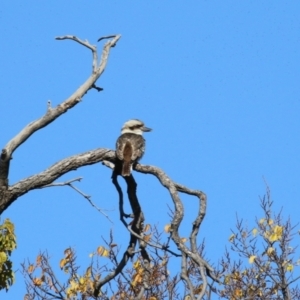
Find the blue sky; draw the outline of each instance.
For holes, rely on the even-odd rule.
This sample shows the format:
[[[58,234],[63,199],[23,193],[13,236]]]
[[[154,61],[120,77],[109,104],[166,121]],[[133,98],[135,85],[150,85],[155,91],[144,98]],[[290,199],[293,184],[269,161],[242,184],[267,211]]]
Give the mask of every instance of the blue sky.
[[[147,147],[142,163],[160,166],[175,181],[205,192],[208,197],[207,215],[198,236],[206,240],[206,253],[211,262],[216,263],[223,253],[237,214],[246,220],[251,228],[256,215],[260,217],[259,199],[265,192],[264,178],[270,187],[277,212],[283,206],[283,216],[290,216],[294,224],[299,221],[300,147],[300,34],[300,1],[189,1],[110,1],[3,1],[0,10],[1,54],[0,58],[1,98],[0,105],[2,129],[0,139],[2,147],[27,124],[45,114],[48,99],[54,107],[66,98],[91,74],[91,52],[73,41],[55,41],[56,36],[71,34],[95,44],[100,36],[118,33],[123,36],[111,53],[106,71],[98,82],[104,92],[90,91],[79,105],[33,136],[14,153],[10,171],[10,184],[38,172],[65,157],[100,147],[113,148],[123,123],[130,118],[140,118],[154,131],[146,135]],[[55,266],[61,257],[64,249],[71,246],[76,248],[78,257],[84,266],[89,262],[88,254],[103,243],[100,236],[109,237],[109,228],[113,229],[116,243],[125,249],[128,242],[126,231],[118,220],[117,195],[110,181],[110,171],[101,165],[94,165],[66,174],[59,182],[81,176],[84,180],[76,186],[90,196],[99,207],[111,210],[107,213],[113,221],[113,226],[79,195],[67,187],[53,188],[33,191],[19,199],[0,218],[9,218],[15,223],[19,246],[13,257],[16,270],[25,258],[34,259],[40,250],[47,249]],[[147,222],[161,229],[168,223],[168,205],[173,205],[167,193],[151,175],[136,174],[139,195]],[[186,208],[185,219],[181,234],[186,236],[195,215],[196,199],[183,197]],[[25,292],[22,275],[17,271],[17,281],[8,294],[1,292],[1,299],[22,299]]]

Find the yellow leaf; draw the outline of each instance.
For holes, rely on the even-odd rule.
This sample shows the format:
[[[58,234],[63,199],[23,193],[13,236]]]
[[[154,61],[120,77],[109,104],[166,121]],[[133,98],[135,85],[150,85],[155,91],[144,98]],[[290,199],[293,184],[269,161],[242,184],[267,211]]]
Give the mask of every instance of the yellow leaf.
[[[253,261],[257,258],[255,257],[257,256],[253,255],[249,257],[249,263],[251,264],[255,262]]]
[[[85,279],[82,277],[80,277],[79,282],[79,284],[83,285],[85,283]]]
[[[133,267],[135,270],[139,268],[140,266],[141,265],[139,260],[137,260],[133,265]]]
[[[90,277],[92,273],[92,268],[90,267],[88,267],[85,274],[85,277]]]
[[[253,236],[255,237],[257,235],[258,231],[255,227],[252,231]]]
[[[3,251],[1,251],[0,254],[0,265],[1,265],[7,261],[7,256],[5,252]]]
[[[94,256],[95,253],[90,253],[89,256],[90,258]]]
[[[73,252],[71,248],[68,248],[64,250],[64,254],[66,259],[69,260],[72,258],[73,254]]]
[[[63,259],[61,259],[60,263],[60,267],[61,269],[66,265],[67,261],[64,257]]]
[[[109,255],[109,250],[108,250],[104,247],[103,246],[99,246],[97,249],[98,256],[99,255],[104,257],[108,257]]]
[[[71,289],[77,289],[78,285],[78,283],[74,280],[70,280],[70,285]]]
[[[151,300],[157,300],[157,298],[152,296],[148,299]]]
[[[165,224],[164,230],[167,234],[168,233],[171,231],[171,224],[167,224],[166,226]]]
[[[231,276],[230,275],[226,275],[224,279],[225,284],[229,284],[230,282]]]
[[[151,228],[150,224],[147,224],[144,229],[143,232],[147,232],[150,228],[151,230]]]
[[[234,291],[234,295],[239,298],[243,296],[243,291],[240,289],[235,289]]]
[[[268,221],[268,225],[272,225],[274,223],[272,219],[269,219]]]
[[[286,266],[286,270],[290,272],[292,272],[294,267],[293,264],[287,264]]]
[[[280,240],[282,237],[283,227],[281,226],[276,225],[273,229],[273,232],[272,233],[268,238],[270,242],[274,242]]]
[[[105,257],[109,257],[109,250],[105,249],[105,250],[102,256]]]
[[[283,231],[283,227],[281,226],[276,225],[273,230],[279,237],[280,235],[280,239],[281,238]]]
[[[265,219],[263,218],[259,220],[259,224],[263,224],[265,221]]]
[[[232,274],[232,278],[235,280],[240,280],[241,279],[241,275],[240,272],[237,271]]]
[[[149,235],[145,235],[143,238],[144,241],[149,242],[150,239],[152,235],[150,233]]]
[[[99,246],[97,249],[97,254],[101,255],[103,252],[105,248],[103,246]]]
[[[40,265],[42,260],[42,256],[40,255],[38,255],[36,259],[36,263],[38,267]]]
[[[181,242],[184,243],[189,239],[186,238],[181,238]]]
[[[194,289],[194,294],[200,294],[203,288],[203,285],[201,284]]]
[[[235,234],[233,234],[229,237],[229,241],[232,242],[233,242],[235,238]]]
[[[141,274],[137,273],[138,274],[135,274],[133,282],[132,280],[132,285],[135,286],[136,286],[137,283],[141,283],[143,279],[143,276]]]
[[[33,264],[30,264],[28,267],[27,271],[29,274],[33,272],[34,270],[35,269]]]
[[[269,247],[267,250],[267,255],[270,256],[274,253],[275,249],[273,247]]]
[[[9,220],[11,219],[5,219],[3,224],[5,228],[10,232],[8,233],[14,234],[14,224]]]
[[[33,284],[36,286],[40,286],[42,284],[42,280],[39,278],[34,278],[33,280]]]
[[[277,234],[273,233],[269,236],[269,241],[272,242],[278,241],[279,240],[279,236]]]

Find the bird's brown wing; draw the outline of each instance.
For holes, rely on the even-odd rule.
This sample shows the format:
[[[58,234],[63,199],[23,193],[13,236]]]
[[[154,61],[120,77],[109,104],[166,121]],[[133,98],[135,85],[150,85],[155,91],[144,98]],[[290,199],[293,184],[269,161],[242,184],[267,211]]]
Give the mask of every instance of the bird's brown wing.
[[[120,136],[117,141],[116,146],[116,154],[118,159],[120,160],[124,160],[124,153],[128,159],[129,153],[129,148],[132,148],[131,155],[131,161],[133,162],[139,159],[143,156],[145,149],[145,142],[144,138],[140,135],[129,133],[125,133]],[[128,147],[130,143],[131,147]]]
[[[134,135],[134,137],[132,137],[132,145],[133,151],[131,159],[134,163],[135,162],[142,158],[143,155],[145,150],[145,142],[144,138],[140,135]]]

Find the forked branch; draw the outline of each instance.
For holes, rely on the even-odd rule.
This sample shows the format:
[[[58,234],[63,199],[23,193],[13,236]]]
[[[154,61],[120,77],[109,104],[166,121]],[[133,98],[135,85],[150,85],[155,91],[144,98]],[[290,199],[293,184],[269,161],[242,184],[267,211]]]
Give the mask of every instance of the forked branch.
[[[80,154],[69,157],[58,162],[42,172],[26,178],[9,187],[3,196],[0,202],[0,214],[19,197],[32,190],[51,184],[55,180],[65,174],[78,168],[100,162],[104,160],[110,161],[114,161],[115,157],[115,151],[108,149],[102,148],[90,151]]]
[[[214,270],[202,256],[197,247],[197,238],[200,226],[205,216],[206,210],[206,196],[203,192],[196,190],[192,190],[171,180],[161,169],[153,166],[147,166],[136,163],[135,168],[136,171],[147,174],[151,174],[157,177],[162,185],[168,189],[174,204],[175,209],[171,224],[171,238],[179,249],[182,255],[182,263],[181,276],[190,292],[191,299],[195,299],[195,298],[191,289],[192,284],[187,274],[187,262],[188,258],[197,268],[203,283],[203,287],[200,299],[201,299],[205,292],[208,284],[207,277],[209,277],[214,281],[220,282],[216,275]],[[199,208],[197,216],[192,225],[190,237],[190,247],[186,246],[179,234],[179,230],[181,222],[184,216],[184,206],[177,192],[185,193],[197,197],[199,201]],[[127,183],[129,199],[136,197],[136,186],[130,187],[130,181],[132,176],[128,177],[124,177]],[[127,227],[130,231],[132,235],[136,236],[140,241],[144,242],[141,235]],[[106,166],[112,168],[114,167],[112,161],[102,161]],[[141,209],[138,204],[131,208],[140,211]],[[151,247],[155,247],[149,241],[143,244],[147,244]],[[117,188],[120,198],[120,187]],[[123,203],[123,195],[121,195],[121,203]]]
[[[83,192],[73,184],[76,181],[80,182],[82,179],[82,177],[78,177],[78,178],[73,179],[63,182],[56,182],[40,187],[41,188],[55,187],[68,186],[74,190],[86,199],[91,205],[93,207],[99,212],[103,215],[112,223],[112,222],[109,217],[105,212],[104,214],[104,210],[98,207],[95,204],[91,199],[91,196],[86,194]]]
[[[10,160],[14,151],[34,133],[39,130],[48,125],[63,114],[80,102],[82,98],[91,88],[95,87],[95,83],[104,71],[106,67],[111,47],[114,47],[121,36],[120,35],[116,35],[106,42],[103,48],[100,62],[98,65],[97,50],[96,46],[90,45],[87,41],[83,41],[74,36],[64,36],[56,38],[57,40],[71,39],[88,48],[93,52],[93,70],[90,76],[71,96],[55,107],[49,107],[45,115],[38,119],[30,123],[26,126],[14,137],[8,142],[2,151],[0,167],[0,185],[8,187],[8,173]]]

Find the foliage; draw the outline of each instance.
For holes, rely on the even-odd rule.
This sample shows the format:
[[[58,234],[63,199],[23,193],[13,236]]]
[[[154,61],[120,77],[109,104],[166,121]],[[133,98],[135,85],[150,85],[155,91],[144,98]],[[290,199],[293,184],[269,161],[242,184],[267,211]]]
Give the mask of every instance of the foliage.
[[[218,292],[221,297],[227,299],[299,299],[300,291],[298,287],[292,287],[292,284],[300,278],[299,273],[300,260],[294,257],[296,248],[292,247],[292,242],[295,235],[295,226],[292,226],[290,220],[284,221],[281,213],[277,214],[272,214],[272,207],[273,203],[270,198],[270,193],[268,189],[266,197],[261,200],[261,206],[265,216],[256,220],[256,226],[251,231],[244,225],[242,220],[237,220],[236,231],[230,236],[229,240],[231,243],[231,252],[227,251],[221,263],[224,285]],[[236,253],[241,258],[237,261],[232,258]]]
[[[12,268],[13,265],[10,259],[12,252],[17,246],[16,241],[16,237],[14,231],[14,225],[9,219],[5,219],[2,225],[0,225],[0,290],[4,289],[8,290],[10,286],[14,283],[15,277]]]
[[[201,299],[212,299],[213,292],[221,299],[237,300],[242,299],[256,300],[261,299],[277,300],[282,299],[287,300],[300,299],[300,291],[296,283],[299,279],[299,268],[300,262],[295,255],[296,247],[291,246],[296,233],[289,219],[284,221],[281,213],[272,215],[272,203],[269,193],[261,201],[261,206],[264,214],[262,218],[256,220],[256,227],[249,229],[243,224],[243,220],[237,219],[236,229],[229,239],[231,246],[226,252],[220,263],[218,274],[220,280],[218,288],[211,286]],[[90,255],[92,260],[90,266],[79,276],[74,249],[67,249],[64,254],[64,258],[60,261],[60,267],[68,277],[65,284],[60,285],[51,268],[47,254],[39,254],[35,264],[23,265],[24,274],[27,279],[27,299],[107,299],[115,300],[128,299],[149,299],[153,300],[164,299],[191,299],[188,287],[184,293],[181,285],[183,273],[171,277],[169,269],[172,265],[173,255],[161,250],[153,249],[151,259],[151,269],[146,269],[140,256],[135,259],[131,265],[112,281],[108,283],[97,298],[93,296],[93,290],[98,281],[118,266],[118,256],[119,250],[111,235],[111,240]],[[203,286],[199,269],[190,259],[187,263],[186,274],[192,283],[194,296],[200,295]],[[161,237],[156,228],[148,236],[152,236],[158,243]],[[141,294],[144,283],[145,273],[148,273],[148,288]],[[204,247],[204,242],[198,250],[203,258]],[[40,276],[32,275],[39,272]],[[240,259],[236,260],[236,254]]]
[[[111,234],[111,240],[103,246],[99,246],[96,251],[90,254],[91,262],[89,266],[80,274],[80,269],[76,262],[76,257],[74,249],[69,248],[64,251],[64,255],[59,264],[61,270],[67,277],[62,285],[58,279],[59,274],[55,274],[50,264],[48,253],[40,253],[37,257],[35,262],[22,265],[24,274],[26,279],[27,291],[25,297],[27,300],[40,299],[107,299],[115,300],[128,299],[133,299],[143,290],[145,274],[146,272],[149,285],[144,296],[138,299],[149,299],[153,300],[166,299],[181,299],[177,290],[177,286],[179,279],[178,275],[171,277],[167,268],[170,257],[165,253],[160,253],[156,250],[154,251],[150,269],[146,270],[141,256],[139,256],[132,262],[132,266],[120,273],[120,275],[109,282],[105,289],[102,288],[98,297],[94,296],[95,287],[99,280],[111,273],[112,269],[118,266],[118,257],[119,251],[117,244],[113,243]]]

